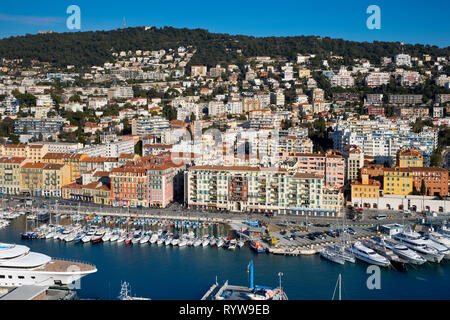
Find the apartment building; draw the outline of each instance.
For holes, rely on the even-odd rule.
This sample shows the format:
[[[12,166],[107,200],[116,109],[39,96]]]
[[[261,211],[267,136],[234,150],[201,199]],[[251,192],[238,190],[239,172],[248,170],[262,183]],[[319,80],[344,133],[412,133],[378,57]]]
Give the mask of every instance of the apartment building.
[[[351,200],[353,207],[359,208],[367,207],[371,206],[363,203],[363,199],[378,199],[380,195],[380,187],[381,183],[378,181],[369,179],[369,174],[365,173],[361,175],[361,181],[355,181],[351,183]]]
[[[384,183],[383,188],[384,194],[406,195],[410,194],[413,190],[413,181],[411,169],[407,168],[393,167],[395,168],[384,168]]]
[[[39,162],[37,163],[27,163],[22,166],[20,170],[20,178],[21,192],[29,193],[33,196],[40,196],[61,197],[62,193],[62,187],[70,182],[70,169],[69,165],[44,163]]]
[[[165,119],[161,117],[143,117],[141,118],[137,118],[133,119],[131,124],[132,126],[132,135],[144,136],[148,135],[159,136],[163,135],[165,131],[170,129],[169,122]]]
[[[189,168],[185,174],[185,203],[190,207],[220,210],[258,212],[281,214],[285,213],[306,214],[338,215],[340,211],[340,193],[327,192],[327,208],[333,209],[323,209],[324,177],[309,173],[290,172],[282,168],[261,168],[241,166],[194,166]]]
[[[390,74],[386,72],[370,72],[366,77],[365,81],[367,86],[371,87],[375,87],[389,84],[390,78]]]
[[[345,175],[346,169],[345,160],[342,156],[329,154],[304,153],[306,154],[297,154],[297,167],[298,172],[309,173],[322,176],[324,177],[324,182],[326,186],[343,187],[345,182]]]
[[[191,66],[191,77],[196,77],[200,76],[202,77],[206,77],[207,73],[207,67],[205,66],[198,65],[194,66]]]
[[[360,171],[364,164],[364,154],[361,149],[361,148],[355,145],[346,145],[343,150],[343,156],[346,162],[345,169],[346,171],[345,176],[346,180],[351,182],[359,179],[360,175]]]
[[[0,195],[18,195],[21,193],[20,176],[20,170],[23,165],[32,161],[23,157],[0,157]]]
[[[21,157],[29,159],[33,161],[40,161],[44,155],[48,152],[48,146],[44,144],[37,144],[33,145],[25,144],[0,144],[0,156],[9,157]]]
[[[405,148],[407,149],[399,150],[397,153],[397,166],[402,168],[417,167],[423,167],[423,162],[424,164],[422,152],[420,152],[420,150],[412,148]]]
[[[421,104],[423,95],[405,94],[397,94],[399,95],[390,94],[388,97],[389,103],[394,104]]]

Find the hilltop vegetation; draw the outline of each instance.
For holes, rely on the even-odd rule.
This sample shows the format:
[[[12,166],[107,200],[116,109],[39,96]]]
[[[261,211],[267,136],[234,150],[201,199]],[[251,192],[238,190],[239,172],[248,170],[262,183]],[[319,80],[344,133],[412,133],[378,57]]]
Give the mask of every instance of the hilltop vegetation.
[[[179,29],[170,27],[145,29],[141,27],[105,31],[41,34],[6,38],[0,40],[0,57],[11,59],[21,58],[27,61],[34,59],[44,62],[49,62],[59,67],[70,65],[88,67],[94,65],[101,65],[106,61],[113,59],[112,52],[131,50],[154,50],[176,48],[180,46],[193,46],[198,50],[189,64],[205,64],[209,66],[214,66],[218,63],[242,63],[242,59],[254,56],[267,56],[293,59],[298,53],[318,55],[317,59],[324,57],[330,53],[344,57],[343,64],[348,64],[355,58],[365,58],[374,63],[379,63],[381,57],[386,56],[391,57],[400,52],[400,43],[388,42],[356,42],[339,39],[323,38],[312,36],[280,37],[257,37],[211,33],[202,29]],[[414,56],[419,56],[426,53],[432,56],[450,56],[450,47],[440,48],[436,46],[412,45],[404,45],[404,52]],[[243,53],[237,53],[238,48]]]

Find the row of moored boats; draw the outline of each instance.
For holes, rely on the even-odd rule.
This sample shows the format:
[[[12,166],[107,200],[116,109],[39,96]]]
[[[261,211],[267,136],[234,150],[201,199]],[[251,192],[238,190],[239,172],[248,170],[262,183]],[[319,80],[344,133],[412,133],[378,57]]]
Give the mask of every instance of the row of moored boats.
[[[232,250],[237,247],[241,247],[246,243],[242,240],[240,240],[223,237],[216,237],[206,234],[200,237],[195,236],[193,230],[186,234],[176,235],[165,230],[160,229],[156,231],[146,231],[133,229],[130,231],[118,228],[113,229],[95,226],[83,227],[79,225],[73,226],[51,226],[44,228],[37,229],[32,232],[25,232],[21,234],[22,239],[54,239],[61,240],[65,242],[72,242],[76,243],[80,242],[85,243],[113,242],[131,244],[144,244],[148,243],[162,245],[169,245],[182,247],[185,246],[214,246],[226,248]]]
[[[407,264],[420,265],[426,262],[439,263],[444,259],[450,260],[450,230],[444,227],[437,231],[433,231],[425,234],[421,234],[410,230],[388,237],[377,237],[370,239],[355,242],[351,246],[339,245],[328,246],[319,254],[324,258],[328,260],[342,265],[346,262],[355,262],[356,259],[372,264],[385,267],[391,266],[397,269],[405,269]]]

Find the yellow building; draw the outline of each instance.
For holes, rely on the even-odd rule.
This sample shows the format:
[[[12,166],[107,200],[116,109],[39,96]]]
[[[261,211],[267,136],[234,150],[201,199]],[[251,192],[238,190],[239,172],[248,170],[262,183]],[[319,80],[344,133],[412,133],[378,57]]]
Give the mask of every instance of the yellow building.
[[[397,154],[397,166],[401,168],[419,167],[423,167],[423,156],[421,152],[417,149],[413,148],[409,149],[398,150]]]
[[[37,145],[17,144],[0,144],[0,155],[6,157],[23,157],[29,159],[33,161],[41,161],[43,157],[48,151],[48,145],[43,145],[35,144]]]
[[[299,75],[299,78],[307,78],[311,77],[311,73],[310,69],[302,68],[301,67],[298,71]]]
[[[85,154],[58,153],[48,153],[42,158],[42,162],[46,163],[57,164],[67,164],[70,169],[70,182],[74,181],[81,176],[81,162],[90,157]]]
[[[62,194],[62,187],[70,182],[70,166],[63,164],[56,164],[42,163],[27,163],[23,165],[20,171],[20,183],[22,192],[27,192],[34,196],[47,196],[60,197]]]
[[[100,182],[94,182],[84,185],[75,182],[66,185],[62,187],[62,196],[64,199],[79,200],[83,201],[92,202],[102,205],[110,205],[111,201],[110,194],[110,188]]]
[[[383,185],[384,194],[407,195],[413,191],[413,177],[411,172],[408,168],[404,168],[397,167],[393,168],[385,168],[384,171],[384,187]]]
[[[8,194],[12,194],[19,195],[21,191],[20,184],[20,170],[23,165],[32,161],[22,157],[0,157],[0,194],[3,195]]]
[[[361,176],[362,177],[361,181],[356,181],[351,184],[351,196],[353,202],[356,199],[379,199],[380,182],[375,180],[370,180],[366,171],[362,171]]]

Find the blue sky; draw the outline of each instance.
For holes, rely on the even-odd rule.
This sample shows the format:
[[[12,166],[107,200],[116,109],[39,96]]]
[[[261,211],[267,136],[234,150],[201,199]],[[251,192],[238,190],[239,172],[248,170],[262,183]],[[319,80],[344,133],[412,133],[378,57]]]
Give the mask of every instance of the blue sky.
[[[127,27],[142,26],[166,26],[207,29],[211,32],[260,36],[316,35],[359,41],[401,41],[414,44],[418,43],[436,45],[443,47],[450,46],[450,0],[431,0],[427,1],[409,0],[393,0],[389,1],[371,0],[322,0],[314,1],[292,0],[278,1],[230,0],[226,1],[202,0],[181,1],[177,0],[108,0],[95,0],[19,1],[2,0],[0,7],[0,38],[36,33],[40,30],[51,30],[59,32],[71,32],[66,28],[67,6],[74,4],[81,8],[81,31],[117,29],[121,27],[124,15]],[[378,5],[381,10],[381,30],[369,30],[366,26],[366,21],[369,16],[365,11],[369,5]]]

